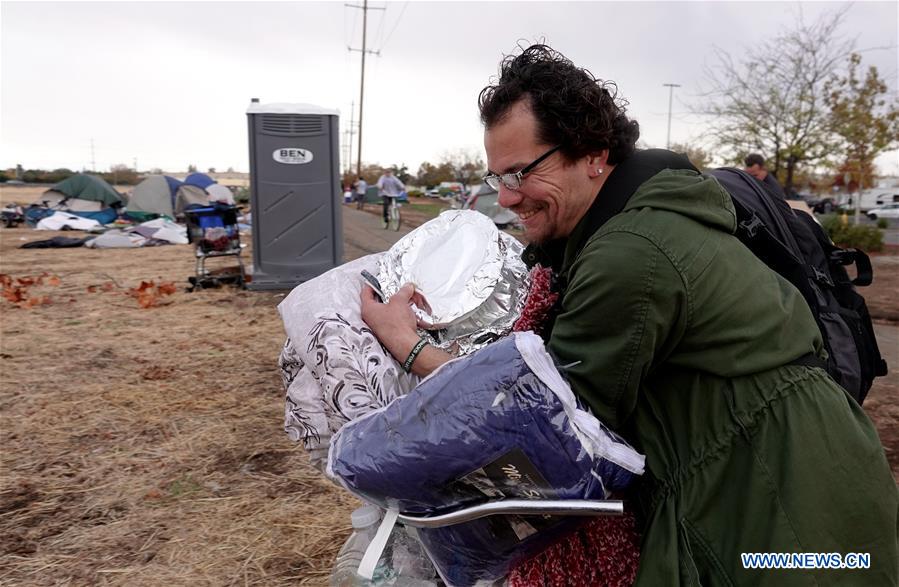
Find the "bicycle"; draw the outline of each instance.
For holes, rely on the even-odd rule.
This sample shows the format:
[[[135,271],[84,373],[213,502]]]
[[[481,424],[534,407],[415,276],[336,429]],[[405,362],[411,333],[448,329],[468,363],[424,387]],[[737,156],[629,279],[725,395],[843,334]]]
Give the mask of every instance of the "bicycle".
[[[400,209],[401,205],[398,201],[398,197],[384,196],[382,197],[389,198],[390,202],[387,209],[387,221],[384,221],[382,216],[382,227],[385,229],[391,229],[394,231],[399,231],[402,221]]]

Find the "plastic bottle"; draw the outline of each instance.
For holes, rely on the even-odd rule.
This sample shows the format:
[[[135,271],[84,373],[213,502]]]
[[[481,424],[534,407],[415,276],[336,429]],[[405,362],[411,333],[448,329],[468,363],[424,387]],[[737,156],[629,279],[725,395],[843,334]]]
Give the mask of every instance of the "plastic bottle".
[[[376,506],[366,505],[353,511],[351,515],[351,522],[354,530],[339,552],[330,579],[330,587],[355,587],[370,584],[356,573],[368,546],[376,534],[380,517],[380,511]]]
[[[394,585],[406,587],[423,587],[435,585],[436,572],[434,567],[420,543],[409,529],[401,527],[396,527],[391,537],[391,570],[395,577]]]

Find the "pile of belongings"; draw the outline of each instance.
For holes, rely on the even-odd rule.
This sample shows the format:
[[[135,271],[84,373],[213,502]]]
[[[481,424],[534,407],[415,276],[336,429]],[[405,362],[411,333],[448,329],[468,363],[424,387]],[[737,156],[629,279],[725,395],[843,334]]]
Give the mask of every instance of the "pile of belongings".
[[[140,219],[145,215],[152,214],[174,218],[183,214],[185,210],[199,206],[206,206],[217,201],[234,206],[234,198],[230,189],[218,183],[206,174],[194,172],[190,174],[182,181],[167,175],[150,175],[134,188],[128,198],[126,210],[127,215]]]
[[[38,225],[41,220],[62,211],[70,216],[75,216],[94,220],[100,225],[112,222],[118,217],[118,209],[124,205],[121,195],[100,177],[78,173],[56,184],[42,194],[25,212],[27,222],[32,226]]]
[[[87,242],[85,246],[95,248],[128,248],[169,244],[188,244],[187,230],[185,226],[162,218],[158,218],[127,228],[109,230],[94,239]]]
[[[285,428],[291,438],[304,444],[314,464],[331,479],[365,501],[404,515],[432,516],[488,501],[507,499],[607,499],[643,472],[643,457],[597,420],[576,398],[536,334],[511,331],[522,315],[532,279],[520,259],[522,246],[477,211],[448,211],[407,235],[386,253],[358,259],[299,286],[278,306],[288,335],[279,362],[287,394]],[[502,579],[520,562],[574,531],[583,519],[539,516],[492,516],[456,525],[418,530],[416,534],[445,584],[466,585]],[[423,380],[405,372],[360,318],[361,270],[377,275],[381,288],[389,298],[406,282],[414,283],[423,302],[412,310],[432,329],[420,332],[455,357]]]
[[[163,218],[159,218],[136,225],[123,228],[106,229],[96,221],[62,212],[57,212],[52,215],[39,221],[37,229],[44,230],[82,230],[92,232],[103,232],[98,236],[91,238],[76,239],[61,237],[27,243],[21,248],[52,248],[86,246],[90,248],[130,248],[171,244],[188,244],[186,227]]]
[[[523,247],[513,237],[499,231],[483,215],[468,211],[450,211],[409,233],[385,253],[370,255],[341,266],[296,287],[278,307],[288,336],[279,360],[287,394],[286,430],[292,439],[303,442],[315,465],[323,470],[331,436],[346,423],[386,405],[419,384],[417,375],[405,373],[401,365],[384,349],[361,318],[360,297],[363,270],[378,276],[382,289],[389,297],[408,281],[414,283],[431,305],[431,310],[416,309],[426,322],[445,326],[431,332],[435,343],[457,354],[475,349],[508,333],[524,302],[527,290],[527,269],[519,258]],[[435,264],[447,272],[444,277],[433,269]],[[461,301],[455,306],[449,303],[454,295]],[[467,239],[450,237],[456,231]]]

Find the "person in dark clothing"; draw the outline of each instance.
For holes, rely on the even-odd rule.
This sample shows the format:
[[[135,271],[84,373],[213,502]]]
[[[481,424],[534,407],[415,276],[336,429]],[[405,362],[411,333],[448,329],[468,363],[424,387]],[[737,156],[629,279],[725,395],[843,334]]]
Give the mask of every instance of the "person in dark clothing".
[[[786,199],[786,195],[782,187],[774,176],[767,171],[765,164],[765,160],[760,154],[754,153],[749,155],[744,159],[745,171],[754,177],[765,186],[768,191],[782,199]]]
[[[519,214],[528,242],[524,262],[552,269],[559,299],[544,342],[562,365],[572,389],[597,417],[646,455],[647,473],[626,507],[637,512],[642,538],[637,585],[899,585],[899,545],[896,525],[899,495],[875,427],[859,405],[823,370],[800,359],[824,354],[822,336],[800,291],[758,259],[736,236],[736,213],[730,196],[714,178],[701,175],[685,158],[664,150],[635,150],[640,126],[629,117],[613,83],[603,82],[546,45],[534,45],[502,61],[498,82],[483,89],[479,101],[488,167],[485,182],[499,192],[499,204]],[[421,338],[411,304],[416,291],[409,283],[383,304],[365,287],[361,293],[362,318],[397,361],[424,377],[452,357]],[[761,553],[869,553],[869,568],[828,567],[755,568],[746,556]]]

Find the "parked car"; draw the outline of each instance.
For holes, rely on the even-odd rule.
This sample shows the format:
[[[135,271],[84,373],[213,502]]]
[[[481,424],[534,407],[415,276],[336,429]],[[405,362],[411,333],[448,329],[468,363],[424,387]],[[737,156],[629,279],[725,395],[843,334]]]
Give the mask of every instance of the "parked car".
[[[822,198],[812,198],[805,201],[815,213],[824,214],[829,214],[837,209],[837,205],[834,199],[829,197]]]
[[[880,207],[871,209],[867,212],[867,216],[872,220],[876,220],[880,218],[896,219],[899,218],[899,203],[892,204],[886,204]]]

